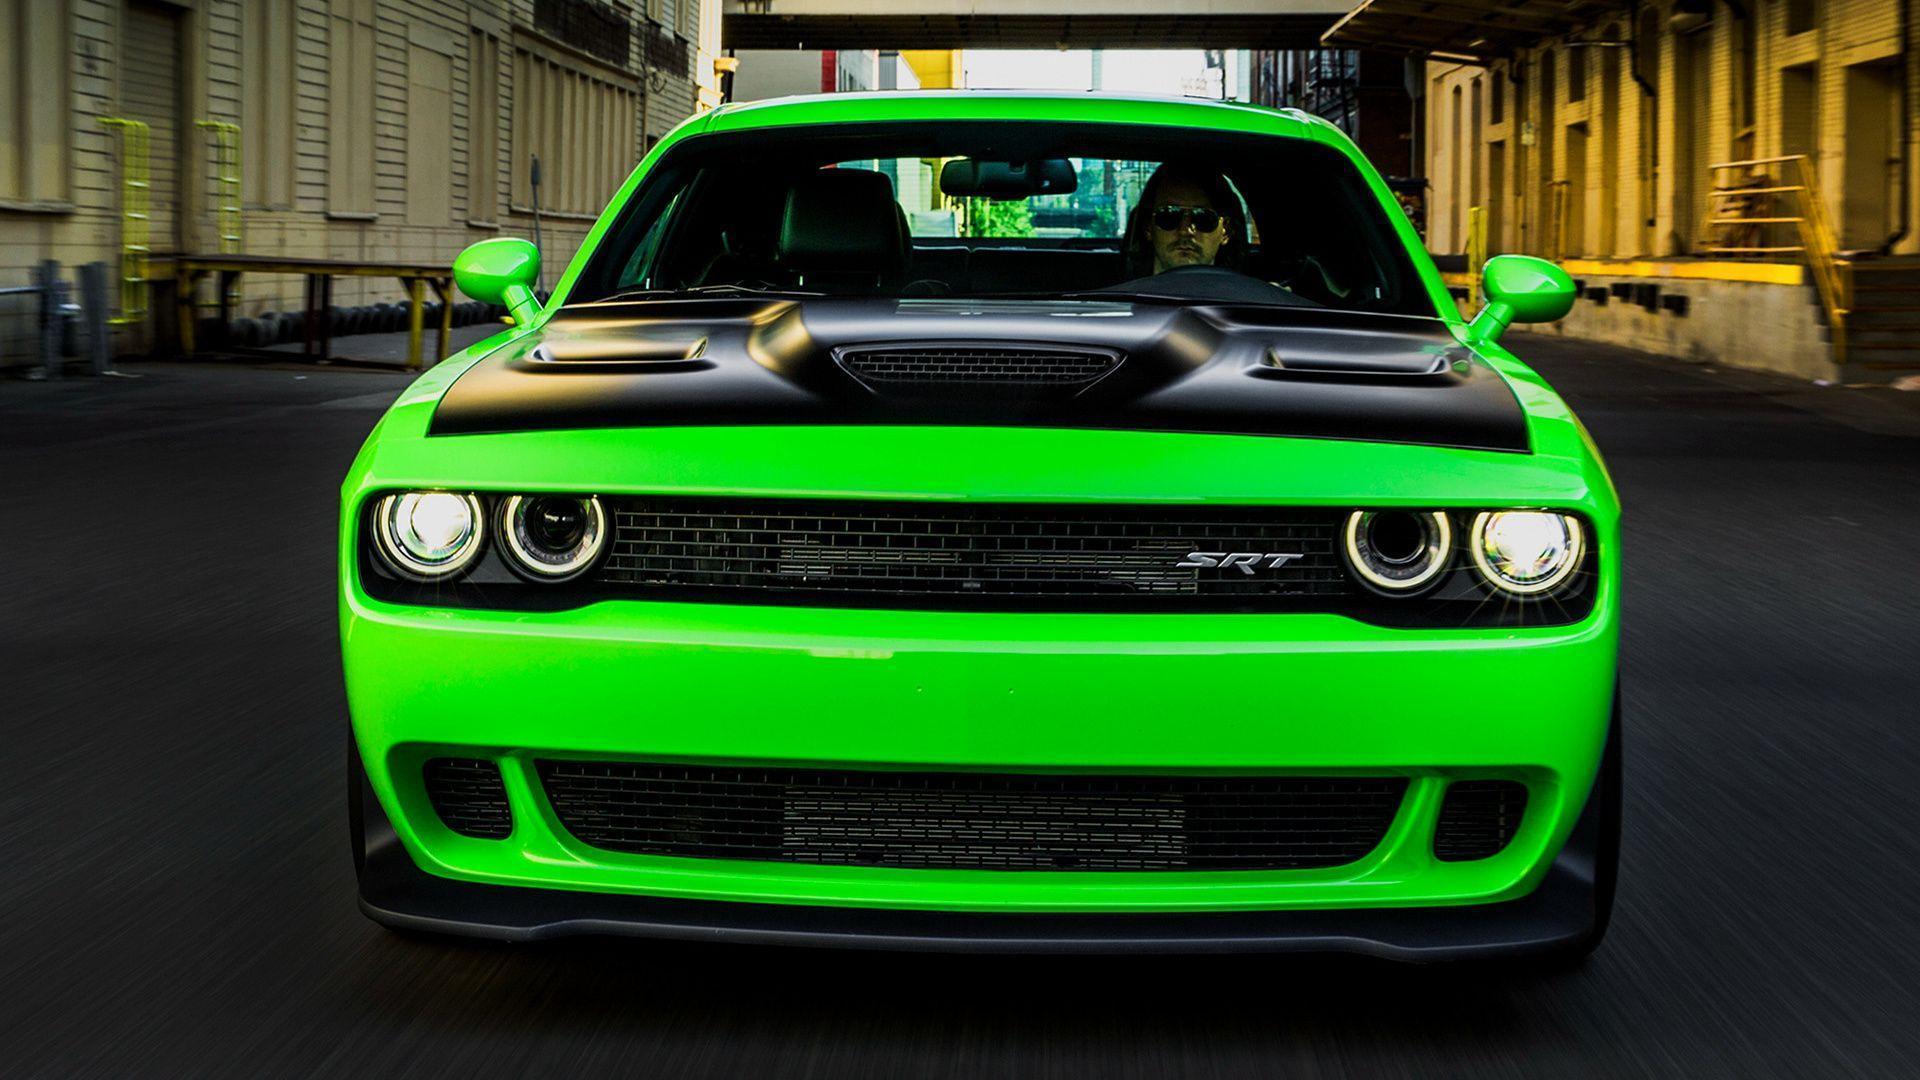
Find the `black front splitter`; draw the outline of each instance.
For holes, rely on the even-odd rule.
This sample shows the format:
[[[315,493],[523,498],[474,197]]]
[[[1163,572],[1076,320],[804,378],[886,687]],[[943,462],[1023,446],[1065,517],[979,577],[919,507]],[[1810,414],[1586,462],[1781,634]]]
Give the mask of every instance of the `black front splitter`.
[[[1437,961],[1563,952],[1575,948],[1592,930],[1590,888],[1557,867],[1539,889],[1524,899],[1497,904],[1439,908],[1183,914],[978,914],[699,901],[462,883],[414,872],[404,887],[365,890],[360,908],[376,921],[393,928],[522,942],[590,934],[774,945],[918,951],[1028,953],[1137,953],[1345,952],[1406,961]]]

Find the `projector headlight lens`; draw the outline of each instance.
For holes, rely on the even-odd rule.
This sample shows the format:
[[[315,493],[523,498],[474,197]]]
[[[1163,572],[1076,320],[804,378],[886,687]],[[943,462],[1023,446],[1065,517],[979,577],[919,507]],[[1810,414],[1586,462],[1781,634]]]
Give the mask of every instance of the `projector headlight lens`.
[[[1584,553],[1584,532],[1577,518],[1549,511],[1501,511],[1480,513],[1473,523],[1469,545],[1476,566],[1487,582],[1503,592],[1519,596],[1539,596],[1565,583],[1578,567]]]
[[[538,579],[549,581],[565,580],[584,572],[602,552],[607,534],[605,513],[597,496],[509,496],[501,507],[502,535],[515,567]]]
[[[1452,526],[1445,512],[1387,510],[1351,512],[1343,529],[1345,557],[1350,569],[1370,587],[1393,594],[1408,594],[1431,583],[1447,568],[1452,547]]]
[[[484,518],[478,499],[471,494],[427,491],[387,495],[377,504],[374,516],[376,547],[392,569],[415,579],[439,579],[454,574],[467,566],[480,551]]]

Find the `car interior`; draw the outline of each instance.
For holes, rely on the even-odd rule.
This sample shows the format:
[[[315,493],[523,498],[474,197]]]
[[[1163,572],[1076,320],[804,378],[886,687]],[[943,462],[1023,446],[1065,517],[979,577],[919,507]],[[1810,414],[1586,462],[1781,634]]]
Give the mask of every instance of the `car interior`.
[[[1376,195],[1342,154],[1274,145],[1302,140],[1263,139],[1270,163],[1244,153],[1220,155],[1199,144],[1158,160],[1216,161],[1241,204],[1225,208],[1236,238],[1223,249],[1217,274],[1168,274],[1149,280],[1151,266],[1133,236],[1144,208],[1129,204],[1157,161],[1143,156],[1124,159],[1132,190],[1114,188],[1115,158],[1072,158],[1060,153],[1015,156],[1002,146],[955,147],[975,152],[931,157],[921,145],[879,145],[871,158],[851,157],[844,143],[795,148],[801,156],[704,155],[662,175],[651,215],[642,194],[607,244],[620,260],[617,271],[585,274],[576,295],[737,291],[913,297],[1039,297],[1113,290],[1204,300],[1267,302],[1432,315],[1433,309]],[[937,161],[938,203],[958,210],[924,212],[946,231],[928,232],[910,220],[895,172]],[[979,229],[992,207],[1027,207],[1012,229]],[[912,199],[923,206],[934,202],[923,178]],[[1038,228],[1030,222],[1067,218],[1078,224]]]

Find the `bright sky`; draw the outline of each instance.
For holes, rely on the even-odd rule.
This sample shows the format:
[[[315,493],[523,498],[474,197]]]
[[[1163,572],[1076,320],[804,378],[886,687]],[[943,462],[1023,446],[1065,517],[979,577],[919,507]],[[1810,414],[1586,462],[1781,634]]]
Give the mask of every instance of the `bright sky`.
[[[1093,53],[1085,50],[1047,51],[968,50],[963,53],[964,85],[973,89],[1049,89],[1092,90]],[[1196,90],[1205,68],[1204,55],[1200,50],[1104,50],[1101,55],[1101,90],[1177,96]]]

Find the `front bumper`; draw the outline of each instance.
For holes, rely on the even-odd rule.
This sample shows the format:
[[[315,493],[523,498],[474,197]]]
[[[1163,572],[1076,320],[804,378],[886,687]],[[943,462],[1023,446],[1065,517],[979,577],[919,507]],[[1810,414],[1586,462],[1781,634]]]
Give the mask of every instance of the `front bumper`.
[[[1429,962],[1565,953],[1589,947],[1604,930],[1611,908],[1611,884],[1597,878],[1612,873],[1618,842],[1618,758],[1612,784],[1596,787],[1540,886],[1525,897],[1496,904],[1453,907],[1126,915],[984,914],[718,902],[465,883],[426,874],[407,854],[353,754],[350,762],[360,906],[369,917],[391,928],[520,942],[579,936],[621,936],[748,944],[919,951],[1021,953],[1136,953],[1349,952],[1402,961]]]
[[[1432,632],[1381,629],[1334,616],[1010,614],[864,611],[613,602],[567,612],[532,614],[399,608],[349,594],[344,640],[350,707],[370,791],[402,854],[435,885],[408,895],[441,895],[444,881],[507,889],[521,928],[568,924],[599,903],[590,893],[630,899],[646,912],[690,910],[656,901],[721,902],[739,914],[778,904],[802,924],[858,908],[911,927],[908,912],[1093,916],[1306,913],[1373,908],[1384,926],[1395,909],[1508,905],[1548,884],[1588,795],[1606,736],[1614,679],[1614,629],[1606,596],[1586,623],[1553,629]],[[912,870],[622,854],[590,847],[567,833],[542,791],[534,761],[554,757],[936,771],[1339,774],[1407,775],[1409,792],[1384,840],[1361,861],[1309,870],[1123,872]],[[1460,863],[1434,859],[1431,834],[1445,783],[1458,778],[1509,778],[1527,784],[1530,808],[1514,840],[1495,857]],[[498,760],[516,825],[504,841],[460,837],[442,825],[425,796],[420,766],[436,755]],[[734,916],[647,915],[642,925],[733,925]],[[368,902],[399,917],[413,909],[374,892]]]

